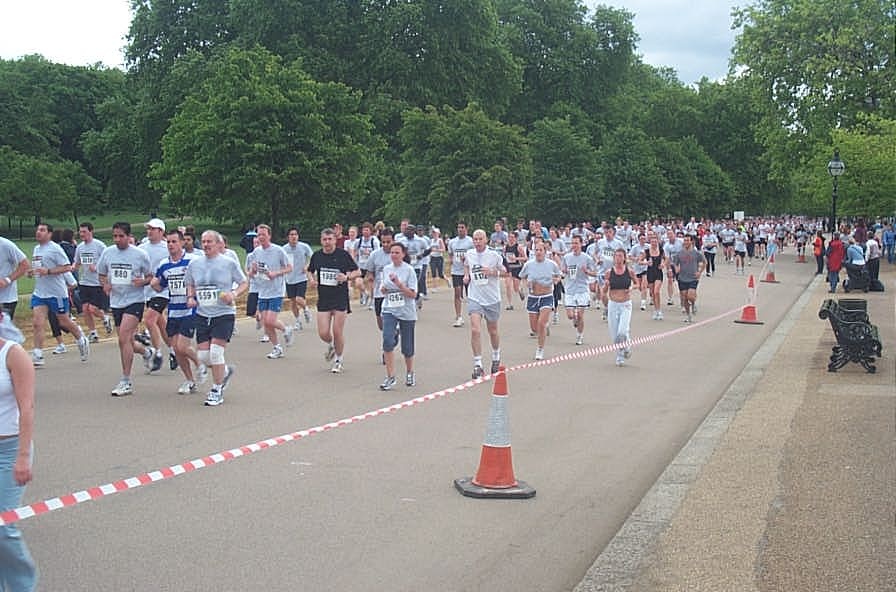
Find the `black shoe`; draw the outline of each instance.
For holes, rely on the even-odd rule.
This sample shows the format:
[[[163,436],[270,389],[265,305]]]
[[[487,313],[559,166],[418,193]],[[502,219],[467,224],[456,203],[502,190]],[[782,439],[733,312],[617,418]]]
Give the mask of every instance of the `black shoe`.
[[[161,368],[163,359],[161,353],[157,353],[153,357],[152,363],[151,367],[150,372],[156,372]]]
[[[496,374],[499,370],[500,366],[500,360],[493,360],[491,363],[491,369],[490,373],[492,374]]]
[[[484,371],[482,367],[483,366],[475,365],[473,369],[472,376],[473,380],[481,377],[484,375]]]
[[[169,366],[171,371],[175,371],[178,369],[179,365],[175,355],[172,351],[170,354],[169,352]]]
[[[135,342],[136,341],[147,347],[152,345],[150,337],[145,333],[139,332],[134,335]]]

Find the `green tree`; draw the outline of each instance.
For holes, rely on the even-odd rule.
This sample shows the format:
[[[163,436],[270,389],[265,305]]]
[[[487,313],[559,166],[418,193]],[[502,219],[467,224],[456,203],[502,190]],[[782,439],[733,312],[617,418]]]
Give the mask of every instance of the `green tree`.
[[[462,219],[474,224],[487,224],[501,216],[515,217],[525,214],[529,208],[531,192],[532,166],[528,145],[520,128],[508,126],[488,117],[477,105],[473,104],[460,111],[447,107],[442,112],[432,107],[425,110],[416,109],[406,112],[400,136],[404,150],[402,156],[402,184],[396,193],[388,196],[385,211],[388,218],[394,220],[407,216],[419,221],[430,221],[443,226]]]
[[[368,167],[380,146],[373,137],[369,118],[359,112],[360,96],[339,84],[314,82],[295,62],[284,65],[280,59],[262,48],[247,50],[231,48],[208,64],[208,78],[184,100],[163,139],[163,160],[152,167],[153,186],[165,192],[167,203],[182,213],[214,213],[219,219],[270,220],[276,231],[282,220],[327,212],[335,203],[350,209],[364,192]]]
[[[670,212],[673,207],[677,210],[679,205],[670,202],[671,189],[653,149],[653,141],[642,130],[629,126],[623,126],[609,133],[606,141],[598,151],[605,191],[604,200],[598,204],[598,213],[603,217],[621,215],[631,217],[634,213],[652,217]]]
[[[748,79],[754,90],[753,101],[766,110],[763,125],[756,131],[769,153],[772,175],[784,182],[811,154],[817,144],[827,142],[832,128],[851,128],[862,113],[874,113],[887,118],[896,117],[896,75],[893,70],[896,23],[896,5],[890,0],[857,0],[850,2],[835,0],[759,0],[734,11],[734,27],[743,27],[734,45],[732,67]]]
[[[590,219],[597,213],[596,206],[602,191],[600,185],[597,151],[590,145],[588,133],[574,128],[569,119],[545,119],[536,122],[529,138],[533,163],[533,194],[531,216],[557,223]]]

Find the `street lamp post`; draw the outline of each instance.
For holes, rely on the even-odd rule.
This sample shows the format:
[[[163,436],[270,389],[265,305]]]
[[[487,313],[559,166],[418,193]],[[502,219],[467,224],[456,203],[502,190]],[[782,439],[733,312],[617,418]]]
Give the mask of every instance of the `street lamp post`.
[[[829,162],[827,166],[827,170],[833,179],[832,206],[830,224],[830,228],[832,235],[837,229],[836,222],[837,218],[836,215],[838,192],[838,179],[845,171],[845,163],[840,159],[839,150],[835,149],[833,157]]]

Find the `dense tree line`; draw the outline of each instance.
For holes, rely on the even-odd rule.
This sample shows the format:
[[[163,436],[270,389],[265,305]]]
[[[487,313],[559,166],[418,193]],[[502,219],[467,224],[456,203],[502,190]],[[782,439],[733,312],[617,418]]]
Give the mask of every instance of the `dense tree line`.
[[[620,215],[726,215],[737,209],[753,214],[791,212],[826,214],[830,185],[824,166],[836,146],[849,167],[840,184],[842,214],[893,215],[896,210],[896,78],[893,61],[896,9],[890,0],[758,0],[733,12],[737,35],[729,78],[685,87],[672,71],[642,64],[631,12],[601,5],[591,12],[578,0],[230,0],[132,0],[133,15],[126,51],[128,70],[57,65],[35,56],[0,63],[0,200],[9,217],[76,216],[111,207],[130,207],[235,220],[266,219],[277,225],[300,220],[310,225],[336,219],[412,218],[446,225],[458,217],[479,223],[499,215],[539,217],[551,222]]]

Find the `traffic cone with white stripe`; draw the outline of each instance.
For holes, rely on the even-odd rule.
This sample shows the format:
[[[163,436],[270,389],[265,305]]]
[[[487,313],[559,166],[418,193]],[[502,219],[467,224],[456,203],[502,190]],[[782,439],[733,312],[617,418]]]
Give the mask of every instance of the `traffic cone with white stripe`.
[[[767,265],[767,271],[765,279],[761,279],[760,281],[766,283],[780,283],[775,277],[775,253],[772,253],[768,260]]]
[[[761,325],[763,322],[758,320],[756,311],[756,307],[753,302],[755,293],[754,275],[750,274],[748,281],[748,288],[747,303],[743,308],[741,318],[734,321],[735,323]]]
[[[532,498],[536,493],[535,489],[524,482],[516,480],[513,469],[510,439],[508,407],[508,392],[505,367],[501,366],[495,375],[486,436],[481,451],[480,464],[475,477],[455,479],[455,486],[462,494],[469,497],[506,499],[519,498]]]

